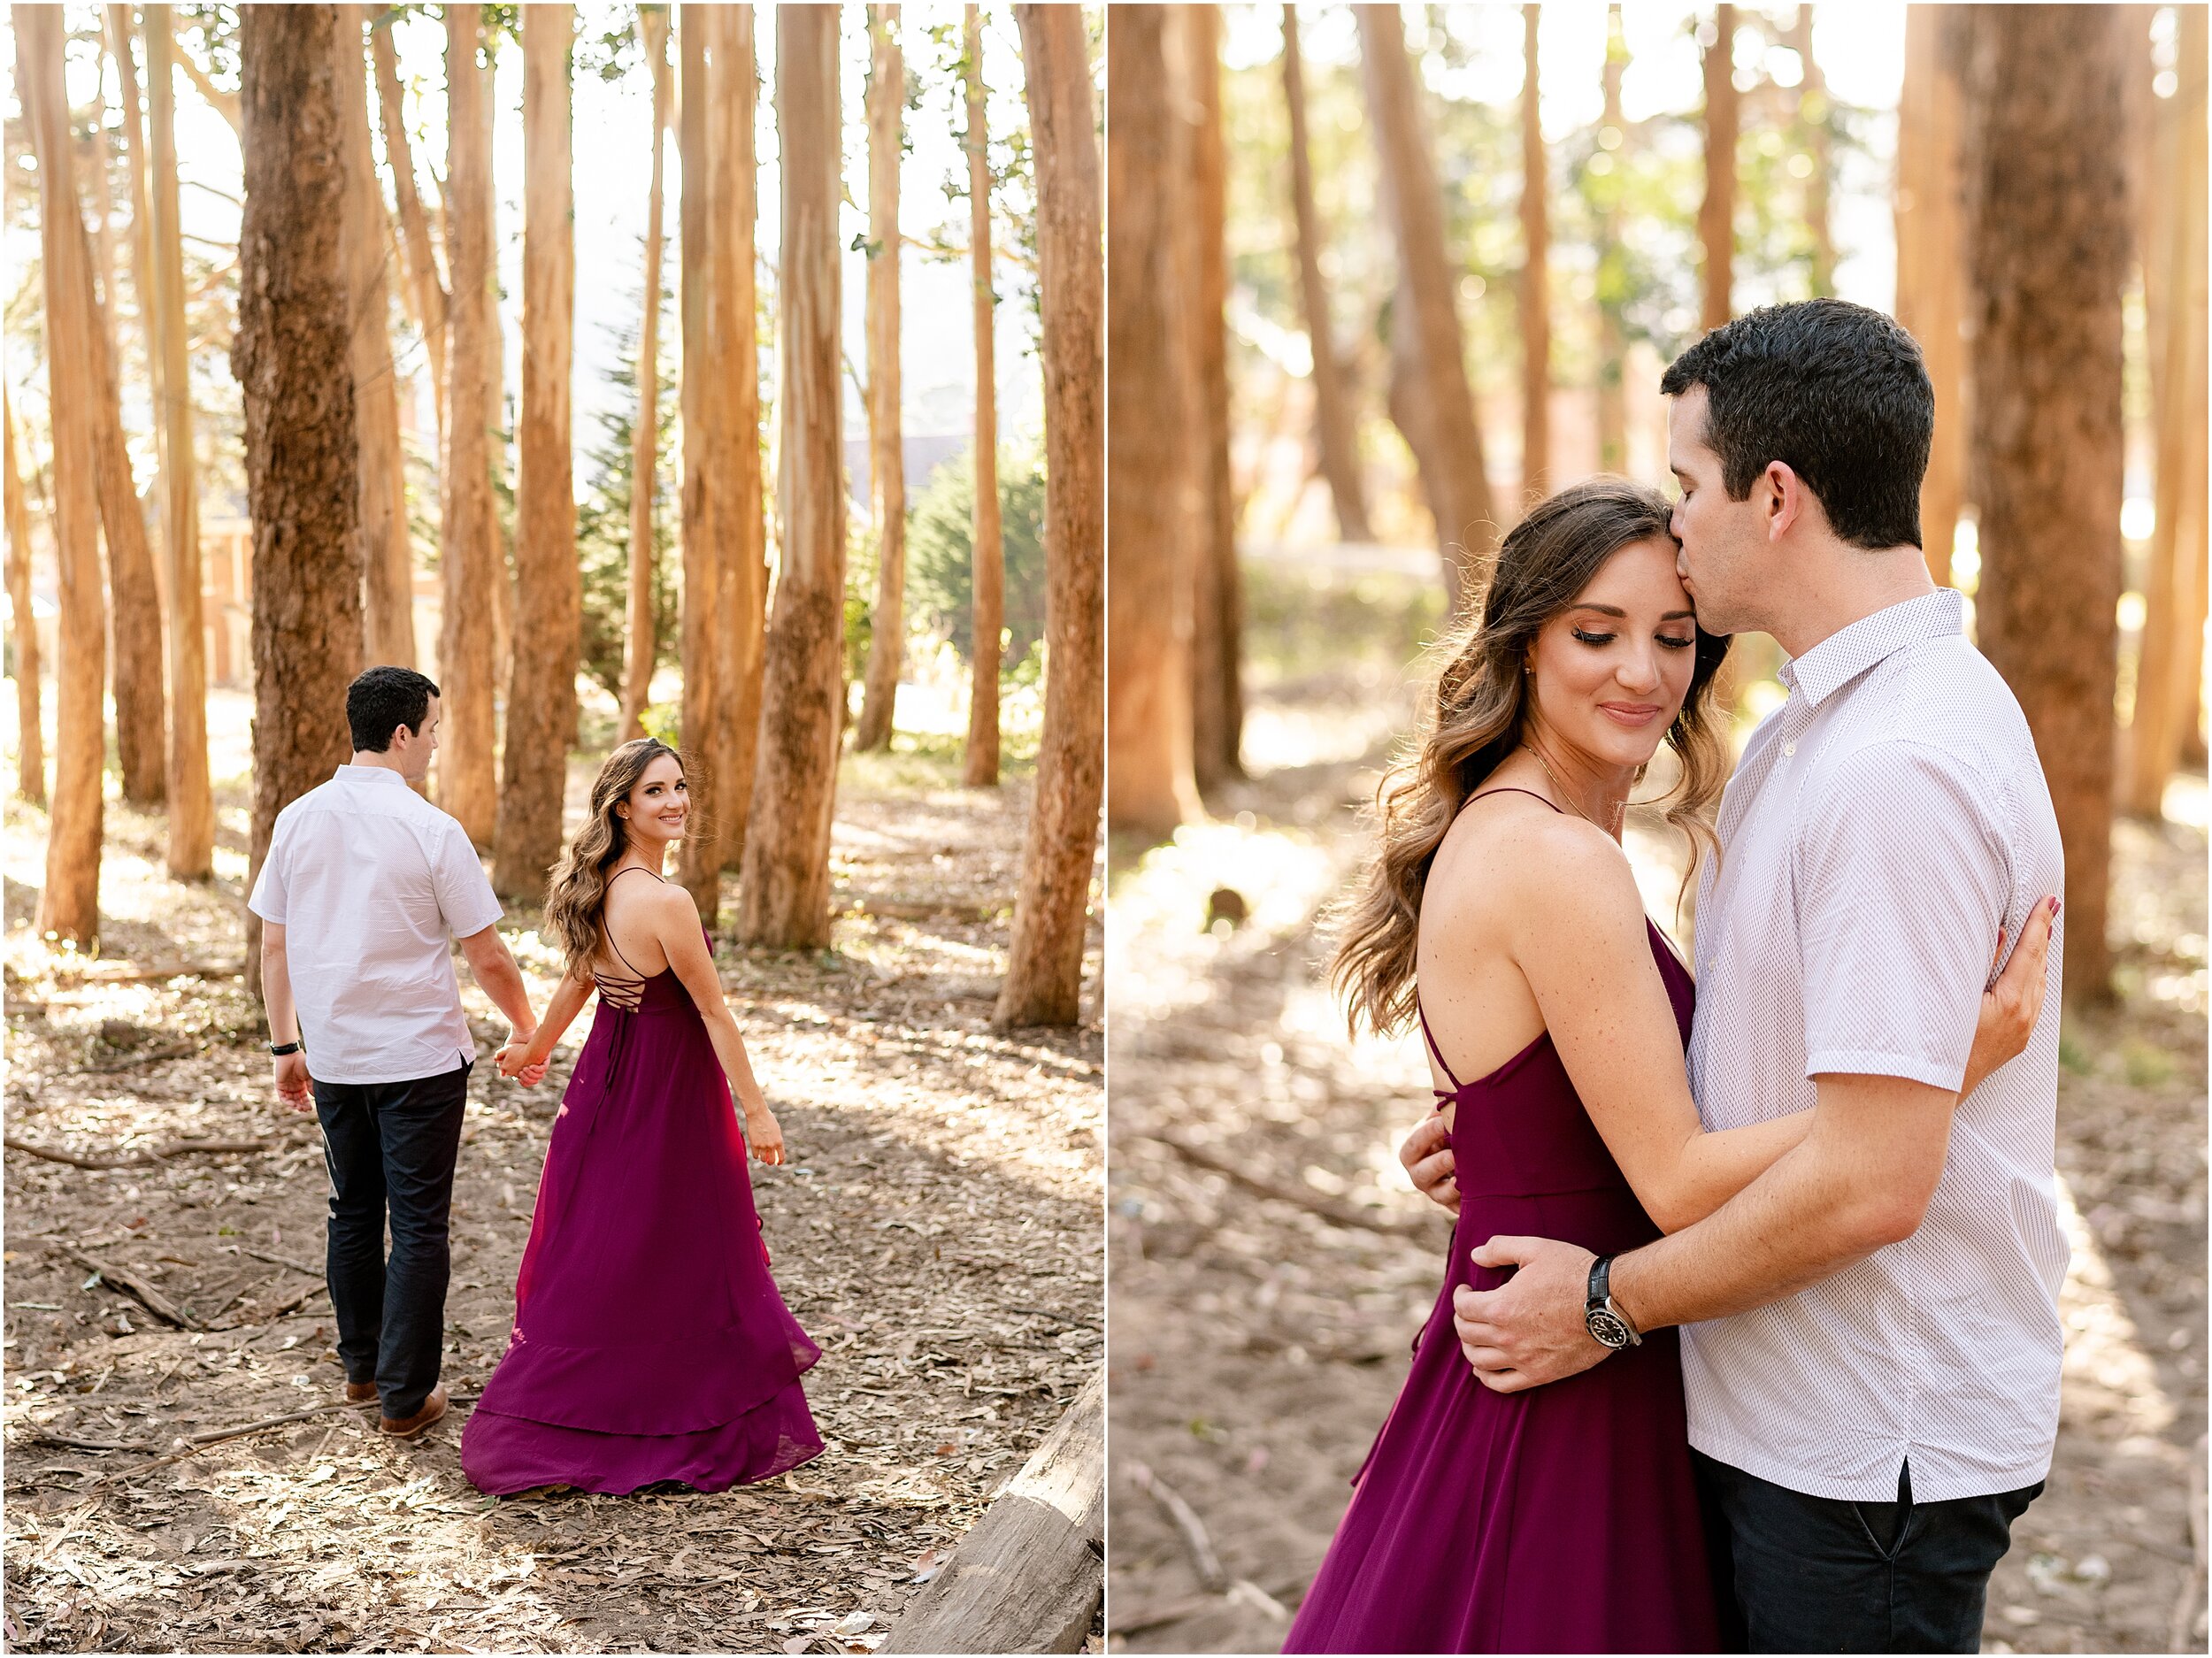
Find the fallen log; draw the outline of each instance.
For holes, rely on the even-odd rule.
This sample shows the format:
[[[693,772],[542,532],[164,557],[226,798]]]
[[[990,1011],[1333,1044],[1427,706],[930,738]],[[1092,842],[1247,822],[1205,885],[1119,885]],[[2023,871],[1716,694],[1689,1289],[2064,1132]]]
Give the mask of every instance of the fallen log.
[[[1054,1429],[890,1631],[881,1652],[895,1654],[1071,1653],[1079,1650],[1102,1606],[1103,1585],[1104,1448],[1102,1373],[1087,1382]]]
[[[1171,1131],[1155,1128],[1139,1136],[1166,1146],[1187,1162],[1220,1175],[1256,1195],[1295,1206],[1338,1225],[1360,1228],[1395,1237],[1418,1240],[1436,1237],[1438,1230],[1424,1222],[1375,1215],[1255,1176],[1230,1160],[1198,1146]]]
[[[72,1244],[59,1245],[59,1252],[92,1271],[112,1288],[136,1299],[152,1316],[181,1329],[205,1330],[205,1325],[187,1309],[181,1308],[137,1273],[101,1262]]]
[[[277,1148],[275,1142],[263,1140],[213,1140],[174,1141],[157,1148],[124,1155],[87,1156],[32,1143],[10,1134],[4,1138],[4,1147],[34,1157],[82,1169],[99,1171],[159,1164],[174,1156],[198,1154],[214,1155],[256,1153]]]

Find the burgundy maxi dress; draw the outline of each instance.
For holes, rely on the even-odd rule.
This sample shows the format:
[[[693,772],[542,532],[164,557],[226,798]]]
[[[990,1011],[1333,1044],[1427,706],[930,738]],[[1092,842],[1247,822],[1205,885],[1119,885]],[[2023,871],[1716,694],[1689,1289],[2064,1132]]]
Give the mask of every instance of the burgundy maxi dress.
[[[1488,1290],[1506,1281],[1507,1270],[1475,1268],[1469,1254],[1494,1234],[1535,1236],[1574,1242],[1601,1254],[1623,1252],[1658,1237],[1582,1106],[1548,1033],[1486,1078],[1462,1085],[1436,1055],[1453,1086],[1438,1101],[1457,1105],[1452,1136],[1461,1204],[1444,1285],[1417,1342],[1409,1375],[1356,1479],[1354,1497],[1283,1645],[1285,1653],[1716,1652],[1720,1639],[1688,1450],[1677,1333],[1669,1328],[1566,1380],[1509,1395],[1490,1392],[1475,1378],[1454,1332],[1452,1293],[1461,1283]],[[1689,1032],[1694,982],[1648,922],[1652,946],[1684,1040]]]
[[[772,1278],[730,1090],[697,1008],[671,971],[644,978],[599,977],[600,1010],[571,1078],[551,1135],[530,1238],[519,1267],[511,1341],[463,1432],[462,1469],[479,1490],[499,1495],[555,1484],[617,1494],[672,1480],[708,1492],[770,1478],[815,1457],[823,1447],[799,1379],[819,1353],[786,1307]]]

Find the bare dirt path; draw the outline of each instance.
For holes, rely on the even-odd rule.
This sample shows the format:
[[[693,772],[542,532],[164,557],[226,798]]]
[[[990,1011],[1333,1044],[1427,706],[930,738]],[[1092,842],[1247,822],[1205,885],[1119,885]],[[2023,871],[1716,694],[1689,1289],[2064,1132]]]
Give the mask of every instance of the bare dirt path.
[[[27,936],[43,820],[9,807],[8,1135],[89,1157],[191,1139],[248,1139],[261,1148],[101,1171],[5,1154],[6,1643],[21,1650],[867,1651],[1102,1362],[1099,1183],[1102,1056],[1094,991],[1075,1032],[990,1031],[1026,803],[1025,780],[990,796],[957,789],[942,758],[914,755],[849,765],[838,802],[835,949],[818,956],[717,953],[755,1062],[794,1150],[792,1165],[753,1175],[778,1282],[825,1352],[806,1388],[830,1447],[822,1458],[774,1484],[732,1493],[483,1499],[458,1471],[462,1408],[418,1445],[384,1441],[357,1412],[333,1409],[152,1464],[180,1439],[327,1405],[338,1385],[328,1303],[318,1287],[325,1187],[313,1124],[273,1105],[257,1010],[234,979],[100,983],[100,969],[14,976],[45,956]],[[549,1129],[580,1025],[536,1092],[475,1072],[457,1192],[446,1379],[457,1397],[475,1393],[500,1355]],[[222,814],[227,853],[213,887],[179,887],[158,874],[158,823],[112,806],[104,957],[161,963],[237,958],[243,796],[231,794]],[[135,1277],[204,1329],[173,1328],[88,1270],[79,1255]],[[507,922],[541,1006],[557,967],[521,911]],[[503,1029],[472,986],[465,990],[485,1054]]]
[[[1396,1168],[1394,1144],[1432,1104],[1417,1040],[1349,1043],[1326,986],[1314,920],[1363,850],[1348,802],[1365,790],[1402,704],[1394,675],[1341,671],[1282,685],[1263,702],[1256,725],[1279,741],[1280,765],[1210,802],[1217,820],[1133,863],[1118,848],[1113,890],[1113,1146],[1108,1178],[1111,1273],[1110,1648],[1134,1651],[1275,1651],[1348,1498],[1348,1484],[1403,1378],[1409,1339],[1432,1306],[1450,1231]],[[1992,1589],[1988,1651],[2164,1651],[2204,1642],[2200,1485],[2205,1416],[2205,841],[2200,787],[2180,821],[2118,826],[2115,933],[2124,933],[2121,1009],[2069,1027],[2058,1148],[2076,1253],[2063,1301],[2070,1331],[2062,1434],[2050,1489],[2022,1521]],[[1631,821],[1653,913],[1666,916],[1668,833]],[[1201,1581],[1201,1555],[1156,1492],[1163,1484],[1186,1501],[1220,1562],[1214,1584]],[[1235,1163],[1280,1196],[1238,1186],[1177,1148],[1176,1142]],[[1249,920],[1207,930],[1210,902],[1226,886],[1248,900]]]

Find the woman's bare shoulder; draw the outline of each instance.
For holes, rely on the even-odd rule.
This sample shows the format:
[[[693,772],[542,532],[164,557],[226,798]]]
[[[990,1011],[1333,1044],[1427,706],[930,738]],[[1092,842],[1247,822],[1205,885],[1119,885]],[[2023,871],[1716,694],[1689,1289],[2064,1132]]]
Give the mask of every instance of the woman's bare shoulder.
[[[1625,853],[1604,831],[1578,815],[1557,811],[1538,796],[1499,791],[1494,798],[1474,798],[1461,811],[1439,851],[1430,884],[1429,900],[1440,899],[1471,919],[1478,915],[1502,921],[1589,913],[1593,906],[1609,911],[1625,902],[1640,915],[1640,901]]]

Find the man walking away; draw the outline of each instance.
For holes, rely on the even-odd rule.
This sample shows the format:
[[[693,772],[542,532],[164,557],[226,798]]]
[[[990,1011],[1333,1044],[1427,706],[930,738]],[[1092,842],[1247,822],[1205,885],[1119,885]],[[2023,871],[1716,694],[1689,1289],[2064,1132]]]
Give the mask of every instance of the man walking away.
[[[495,928],[502,911],[462,825],[416,793],[435,751],[440,710],[437,685],[411,669],[381,665],[365,672],[347,689],[352,761],[282,810],[249,906],[263,921],[263,981],[279,1097],[303,1111],[311,1097],[323,1131],[331,1194],[326,1265],[349,1401],[380,1398],[383,1432],[411,1439],[442,1417],[448,1403],[439,1379],[450,1257],[448,1219],[474,1046],[458,997],[449,940],[457,938],[478,983],[511,1022],[514,1041],[527,1042],[537,1025],[518,965]],[[383,1248],[388,1210],[392,1247]]]

